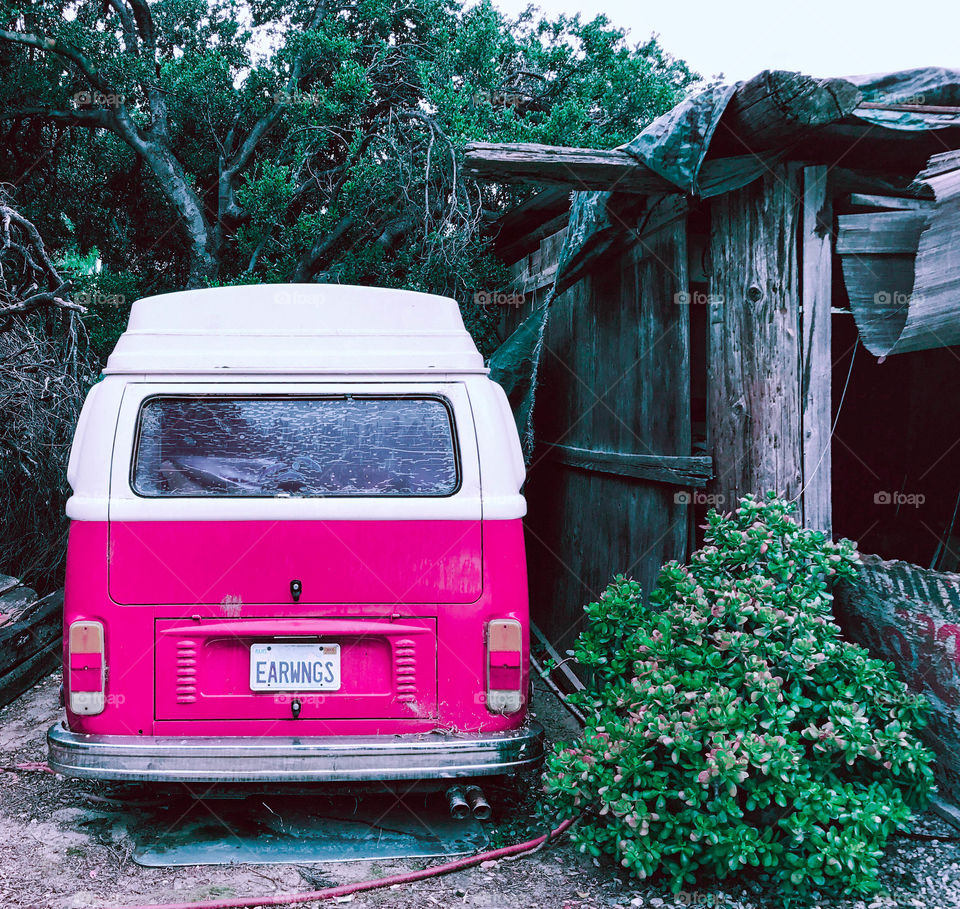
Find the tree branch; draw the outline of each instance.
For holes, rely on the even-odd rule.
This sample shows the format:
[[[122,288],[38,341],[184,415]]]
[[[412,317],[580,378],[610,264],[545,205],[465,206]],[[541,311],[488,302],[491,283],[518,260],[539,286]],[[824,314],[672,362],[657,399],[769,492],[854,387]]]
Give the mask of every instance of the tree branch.
[[[70,61],[81,70],[91,84],[105,94],[112,94],[109,86],[82,53],[75,48],[55,38],[40,37],[36,35],[0,29],[0,40],[40,50],[46,53],[53,53]]]
[[[137,32],[133,17],[130,11],[122,0],[106,0],[120,18],[122,31],[124,36],[124,47],[127,52],[136,55],[139,53]]]
[[[0,121],[26,119],[37,117],[52,121],[62,121],[93,128],[115,129],[112,120],[112,112],[106,109],[87,109],[65,110],[46,107],[29,107],[0,111]]]

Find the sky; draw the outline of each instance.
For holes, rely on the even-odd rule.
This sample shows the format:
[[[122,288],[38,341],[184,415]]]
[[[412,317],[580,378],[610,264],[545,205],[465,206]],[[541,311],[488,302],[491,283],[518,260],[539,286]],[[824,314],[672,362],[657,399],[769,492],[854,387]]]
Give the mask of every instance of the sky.
[[[849,0],[801,0],[793,3],[751,0],[655,0],[533,0],[547,14],[580,12],[587,19],[603,12],[615,25],[628,30],[631,43],[645,41],[653,31],[659,34],[661,45],[707,79],[722,72],[730,82],[751,77],[764,69],[787,69],[817,76],[837,76],[872,73],[932,65],[960,69],[960,0],[927,0],[911,3],[878,0],[872,3]],[[494,4],[509,15],[517,15],[530,0],[494,0]]]

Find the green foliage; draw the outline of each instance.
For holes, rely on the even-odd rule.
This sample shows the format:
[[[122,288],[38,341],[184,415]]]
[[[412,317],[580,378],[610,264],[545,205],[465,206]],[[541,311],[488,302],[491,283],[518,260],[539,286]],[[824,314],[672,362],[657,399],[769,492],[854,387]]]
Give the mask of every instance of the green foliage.
[[[691,555],[690,565],[667,563],[647,606],[636,583],[619,575],[596,602],[586,606],[587,624],[575,647],[576,658],[592,672],[593,684],[576,699],[591,717],[581,742],[554,746],[543,781],[554,808],[567,818],[587,813],[574,834],[582,852],[611,855],[639,878],[662,872],[678,892],[707,874],[720,878],[748,869],[774,882],[785,895],[827,885],[855,895],[875,892],[877,865],[888,837],[932,792],[932,754],[917,740],[929,707],[923,698],[911,695],[890,664],[870,658],[863,648],[842,640],[830,613],[834,580],[854,577],[859,559],[854,543],[800,528],[791,517],[792,507],[770,495],[764,501],[748,495],[732,515],[709,514],[703,548]]]
[[[605,18],[547,17],[531,8],[514,22],[485,0],[473,6],[445,0],[353,0],[332,6],[307,28],[316,5],[288,0],[159,0],[151,4],[157,57],[129,49],[114,4],[80,0],[65,7],[51,0],[25,4],[0,0],[5,29],[64,41],[83,54],[146,137],[153,133],[150,97],[162,96],[168,116],[169,147],[205,213],[215,268],[198,282],[219,284],[305,280],[415,288],[456,297],[484,353],[498,346],[498,315],[472,307],[474,292],[501,288],[506,279],[491,256],[489,222],[530,192],[463,180],[462,147],[468,141],[525,141],[612,147],[633,137],[650,119],[672,106],[697,79],[685,65],[669,56],[653,38],[635,46]],[[54,255],[100,249],[104,274],[150,294],[181,288],[191,279],[185,221],[151,166],[114,132],[71,120],[78,94],[92,87],[76,64],[0,39],[0,181],[17,185],[17,202],[40,230]],[[259,136],[233,183],[236,204],[225,205],[220,173],[263,118],[279,114]],[[106,344],[108,313],[89,327]],[[296,61],[300,76],[291,88],[290,75]]]

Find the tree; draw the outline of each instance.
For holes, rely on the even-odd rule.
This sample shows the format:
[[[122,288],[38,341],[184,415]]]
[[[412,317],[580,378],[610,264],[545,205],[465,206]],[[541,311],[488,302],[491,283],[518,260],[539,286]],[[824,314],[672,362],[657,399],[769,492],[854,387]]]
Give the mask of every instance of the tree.
[[[138,292],[217,283],[290,280],[377,283],[465,296],[502,278],[486,253],[484,224],[518,198],[517,191],[463,180],[459,148],[469,140],[520,140],[613,146],[630,138],[653,116],[672,105],[697,77],[651,40],[635,47],[603,17],[584,23],[577,17],[546,20],[530,10],[510,23],[486,1],[466,9],[449,0],[248,0],[79,0],[65,8],[51,0],[24,4],[0,0],[0,126],[6,131],[0,176],[39,189],[31,212],[52,242],[84,252],[96,245],[110,274],[128,273]]]

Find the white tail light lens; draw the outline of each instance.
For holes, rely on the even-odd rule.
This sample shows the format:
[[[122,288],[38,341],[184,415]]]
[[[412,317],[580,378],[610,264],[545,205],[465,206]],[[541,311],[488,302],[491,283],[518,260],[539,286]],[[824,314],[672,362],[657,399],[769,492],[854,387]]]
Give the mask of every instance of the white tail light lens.
[[[106,672],[105,659],[104,630],[101,622],[79,621],[71,624],[69,629],[67,686],[70,711],[79,715],[94,715],[103,712],[105,705],[105,678]]]
[[[486,639],[487,667],[487,681],[486,704],[489,711],[500,714],[512,714],[521,710],[523,703],[522,676],[522,630],[519,622],[511,619],[492,620],[487,624]]]

